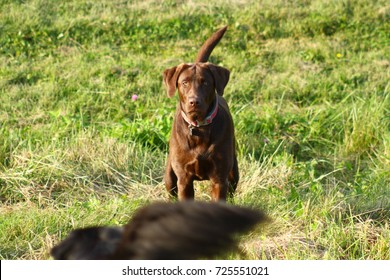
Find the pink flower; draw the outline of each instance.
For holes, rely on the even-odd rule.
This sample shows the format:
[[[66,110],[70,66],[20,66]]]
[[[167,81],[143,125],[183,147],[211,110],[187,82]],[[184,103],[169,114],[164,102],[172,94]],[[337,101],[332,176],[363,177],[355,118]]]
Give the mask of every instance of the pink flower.
[[[138,95],[134,94],[133,93],[132,98],[131,96],[132,101],[136,101],[138,99]]]

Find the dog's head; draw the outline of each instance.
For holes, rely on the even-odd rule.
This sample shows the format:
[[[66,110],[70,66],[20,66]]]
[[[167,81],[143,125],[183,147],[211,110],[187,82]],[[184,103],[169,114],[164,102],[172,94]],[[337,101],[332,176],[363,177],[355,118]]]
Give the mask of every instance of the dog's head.
[[[230,71],[228,69],[209,63],[198,62],[193,64],[181,64],[172,68],[166,69],[163,74],[164,83],[167,89],[168,97],[172,97],[178,89],[181,106],[181,108],[185,114],[189,117],[191,121],[204,121],[214,102],[216,94],[222,96],[225,88],[229,80]]]
[[[122,236],[123,228],[119,227],[92,227],[88,228],[73,230],[68,237],[59,244],[52,248],[51,254],[55,259],[64,260],[87,260],[91,259],[98,260],[109,259],[111,255],[115,252]]]

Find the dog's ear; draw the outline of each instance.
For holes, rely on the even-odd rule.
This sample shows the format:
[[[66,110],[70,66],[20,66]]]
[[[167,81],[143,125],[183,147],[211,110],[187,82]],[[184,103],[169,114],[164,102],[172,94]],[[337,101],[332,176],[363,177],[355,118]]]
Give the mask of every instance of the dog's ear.
[[[213,64],[209,63],[208,66],[211,71],[214,78],[216,90],[219,95],[222,96],[223,96],[224,90],[229,80],[230,75],[230,71],[227,69],[223,67],[217,66]]]
[[[184,64],[184,63],[177,66],[167,69],[163,72],[163,80],[165,85],[167,89],[167,93],[168,97],[172,97],[174,95],[177,88],[177,81],[180,74],[183,70],[191,66],[190,64]]]

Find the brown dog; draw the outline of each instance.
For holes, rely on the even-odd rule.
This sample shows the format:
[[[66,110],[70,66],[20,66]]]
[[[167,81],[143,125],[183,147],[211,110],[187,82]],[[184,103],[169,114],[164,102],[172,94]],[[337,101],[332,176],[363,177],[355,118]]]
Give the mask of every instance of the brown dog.
[[[169,98],[173,96],[178,88],[180,102],[177,107],[172,129],[169,148],[169,153],[164,181],[167,189],[171,195],[176,196],[181,200],[194,198],[193,180],[210,180],[212,184],[212,200],[226,200],[228,193],[233,194],[236,188],[239,179],[238,166],[236,157],[234,129],[232,118],[227,103],[223,97],[224,89],[228,82],[230,73],[227,69],[207,62],[212,51],[222,37],[228,27],[224,27],[211,36],[204,44],[199,52],[194,64],[181,64],[164,71],[163,78]]]
[[[266,222],[270,219],[261,211],[243,207],[232,206],[224,203],[212,203],[188,201],[176,203],[154,203],[139,210],[128,224],[123,227],[91,227],[72,231],[69,236],[58,244],[51,250],[51,254],[55,259],[68,260],[89,260],[128,259],[142,259],[146,260],[159,259],[186,259],[209,258],[234,248],[237,241],[235,237],[248,231],[258,224]]]

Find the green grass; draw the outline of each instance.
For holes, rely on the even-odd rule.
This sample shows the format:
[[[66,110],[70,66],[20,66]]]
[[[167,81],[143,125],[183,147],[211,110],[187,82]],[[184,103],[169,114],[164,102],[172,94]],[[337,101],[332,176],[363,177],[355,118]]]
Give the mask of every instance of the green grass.
[[[385,0],[299,1],[266,0],[260,1],[142,1],[91,1],[87,0],[47,1],[40,0],[22,1],[0,0],[0,259],[49,259],[49,249],[74,228],[91,225],[120,225],[126,223],[137,208],[153,201],[168,199],[162,183],[171,124],[177,98],[168,99],[162,84],[162,71],[179,63],[193,61],[200,46],[213,31],[227,23],[229,28],[210,60],[231,70],[231,79],[225,91],[234,119],[238,144],[241,180],[233,203],[263,208],[274,220],[262,231],[251,232],[241,243],[241,252],[228,255],[233,259],[390,259],[390,96],[389,89],[390,67],[390,7]],[[197,184],[197,199],[209,200],[207,184]],[[135,103],[130,99],[134,93],[140,97]]]

